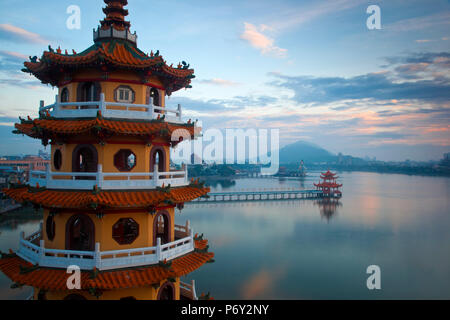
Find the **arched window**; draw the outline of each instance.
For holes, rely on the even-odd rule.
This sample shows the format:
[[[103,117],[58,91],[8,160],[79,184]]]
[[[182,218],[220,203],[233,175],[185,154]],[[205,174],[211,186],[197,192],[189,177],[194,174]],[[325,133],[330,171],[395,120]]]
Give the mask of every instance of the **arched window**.
[[[157,242],[157,238],[161,238],[161,244],[165,244],[171,242],[170,235],[170,217],[167,211],[162,211],[158,212],[154,219],[153,226],[153,236],[154,244],[155,246]]]
[[[69,102],[69,90],[67,88],[63,88],[61,92],[60,98],[60,102],[62,103]]]
[[[97,172],[98,162],[98,156],[96,148],[94,146],[85,144],[87,145],[78,145],[74,150],[72,154],[72,172]],[[96,180],[95,176],[91,176],[85,177],[80,176],[75,179],[82,180]]]
[[[99,101],[100,99],[101,88],[99,83],[97,82],[81,82],[83,83],[79,83],[78,87],[77,96],[77,100],[80,102]]]
[[[174,285],[170,282],[168,281],[161,286],[158,293],[157,300],[175,300],[175,290]]]
[[[53,156],[53,161],[54,167],[56,170],[60,170],[61,169],[62,161],[62,154],[60,149],[56,149]]]
[[[161,105],[160,100],[160,95],[158,89],[150,87],[148,87],[147,92],[147,104],[148,104],[153,101],[153,105],[158,106],[160,106]]]
[[[66,225],[66,250],[87,251],[93,251],[95,246],[95,228],[94,224],[90,218],[86,215],[73,215],[68,221]]]
[[[53,216],[49,215],[46,220],[46,232],[48,240],[53,241],[53,240],[55,236],[55,232],[56,228],[54,218]]]
[[[166,161],[165,152],[163,148],[161,147],[155,147],[151,150],[150,157],[150,172],[154,172],[154,166],[157,165],[158,167],[158,172],[166,172]]]

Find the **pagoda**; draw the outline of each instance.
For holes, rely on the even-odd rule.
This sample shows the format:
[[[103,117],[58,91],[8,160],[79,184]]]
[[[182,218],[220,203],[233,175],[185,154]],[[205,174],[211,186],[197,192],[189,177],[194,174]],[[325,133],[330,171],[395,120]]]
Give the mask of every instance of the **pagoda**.
[[[179,279],[213,260],[214,253],[208,252],[208,242],[202,235],[194,234],[188,221],[180,225],[175,223],[175,208],[182,209],[185,202],[208,195],[209,189],[198,181],[189,180],[186,166],[170,168],[170,149],[185,139],[194,139],[201,130],[191,121],[183,122],[181,105],[173,109],[166,108],[165,97],[183,88],[189,88],[195,73],[184,60],[175,67],[168,65],[158,51],[147,54],[137,48],[137,35],[130,32],[130,23],[125,20],[127,0],[104,0],[106,6],[103,10],[106,16],[97,30],[93,32],[94,44],[81,52],[49,48],[40,58],[34,57],[24,64],[23,71],[31,74],[42,82],[59,88],[54,104],[46,105],[41,101],[38,119],[20,118],[20,123],[15,124],[15,133],[41,140],[42,144],[51,146],[51,162],[45,171],[31,171],[28,184],[12,184],[3,192],[16,201],[32,204],[37,209],[43,208],[43,221],[39,230],[30,235],[21,234],[18,251],[1,254],[0,270],[13,281],[13,287],[30,286],[34,288],[33,299],[119,299],[160,300],[196,299],[195,283],[184,283]],[[68,266],[79,266],[81,284],[75,288],[68,287]]]
[[[327,172],[321,174],[320,178],[323,180],[318,183],[319,184],[314,183],[314,185],[317,189],[322,191],[324,197],[335,197],[339,198],[342,196],[342,192],[338,189],[343,186],[342,185],[337,183],[338,178],[335,173],[330,172],[330,170],[327,170]]]

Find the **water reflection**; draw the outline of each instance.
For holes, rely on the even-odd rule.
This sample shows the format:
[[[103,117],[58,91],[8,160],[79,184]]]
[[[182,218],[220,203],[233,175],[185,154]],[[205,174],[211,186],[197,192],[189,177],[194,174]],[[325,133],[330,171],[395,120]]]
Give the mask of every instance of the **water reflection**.
[[[23,207],[16,210],[11,211],[0,215],[0,230],[15,230],[19,228],[22,224],[26,224],[35,222],[39,222],[42,218],[42,212],[31,207]]]
[[[212,292],[215,299],[428,299],[448,299],[450,295],[450,284],[448,274],[450,267],[450,217],[449,213],[450,178],[414,177],[397,175],[364,173],[341,173],[345,189],[341,199],[265,201],[222,203],[188,203],[182,211],[182,221],[189,220],[196,230],[204,233],[215,256],[215,263],[207,264],[183,278],[184,283],[196,280],[197,293]],[[212,192],[218,192],[223,188],[239,191],[253,189],[297,189],[302,185],[308,190],[320,173],[313,172],[303,180],[286,178],[282,183],[276,178],[259,178],[230,180],[210,183]],[[17,249],[20,230],[29,235],[38,228],[38,219],[33,218],[35,222],[29,225],[18,220],[11,222],[18,229],[14,230],[0,226],[0,250]],[[376,263],[382,268],[385,287],[379,292],[369,291],[366,287],[366,267]],[[12,282],[0,273],[0,299],[25,298],[27,292],[9,289]]]
[[[325,198],[323,199],[317,200],[313,203],[318,206],[320,211],[320,216],[328,221],[335,215],[337,214],[338,210],[338,208],[342,206],[342,204],[339,199],[331,198]]]
[[[236,185],[236,181],[235,180],[227,179],[218,179],[220,180],[214,179],[208,179],[204,182],[206,186],[215,188],[220,187],[223,189],[228,189],[233,187]]]
[[[39,227],[42,217],[42,213],[40,210],[36,211],[33,207],[22,207],[22,208],[6,213],[0,214],[0,251],[7,252],[11,249],[16,252],[19,244],[20,234],[22,231],[26,234],[30,234],[36,231]],[[25,286],[14,289],[10,288],[12,283],[10,279],[0,272],[0,300],[7,299],[11,299],[24,300],[31,294],[32,290],[30,287]]]

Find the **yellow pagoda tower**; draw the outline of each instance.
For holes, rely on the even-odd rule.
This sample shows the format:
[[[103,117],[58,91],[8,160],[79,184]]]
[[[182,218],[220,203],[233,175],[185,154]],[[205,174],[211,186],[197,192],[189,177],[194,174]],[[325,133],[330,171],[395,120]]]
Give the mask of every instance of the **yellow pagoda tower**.
[[[24,63],[24,71],[38,78],[41,82],[59,88],[55,103],[47,106],[41,101],[38,119],[22,119],[15,126],[15,133],[27,135],[51,146],[51,164],[46,171],[31,171],[28,185],[12,185],[3,191],[14,200],[31,204],[44,210],[41,228],[31,235],[22,234],[17,252],[1,253],[0,268],[13,282],[13,286],[30,286],[34,288],[33,299],[196,299],[195,283],[183,283],[179,278],[214,260],[214,254],[209,252],[207,241],[194,234],[188,221],[178,226],[175,222],[175,208],[182,209],[184,203],[207,194],[210,190],[201,183],[188,179],[186,166],[171,168],[169,150],[184,139],[194,139],[200,130],[190,121],[183,123],[181,106],[171,109],[165,106],[165,97],[182,88],[189,88],[194,71],[184,62],[175,67],[167,65],[158,51],[147,54],[137,48],[137,35],[130,32],[130,23],[125,21],[127,0],[104,0],[107,6],[103,10],[106,16],[97,30],[93,31],[94,45],[79,53],[49,48],[40,59],[35,57]],[[69,277],[77,275],[72,266],[80,269],[80,288],[68,287]]]

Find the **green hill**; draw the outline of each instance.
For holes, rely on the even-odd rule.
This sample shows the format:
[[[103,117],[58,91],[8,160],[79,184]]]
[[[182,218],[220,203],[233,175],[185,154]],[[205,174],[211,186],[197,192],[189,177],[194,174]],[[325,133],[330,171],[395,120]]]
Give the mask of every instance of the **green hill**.
[[[327,162],[336,160],[336,156],[328,151],[312,143],[302,141],[298,141],[288,145],[280,149],[280,164],[299,163],[302,159],[305,163],[320,162]]]

